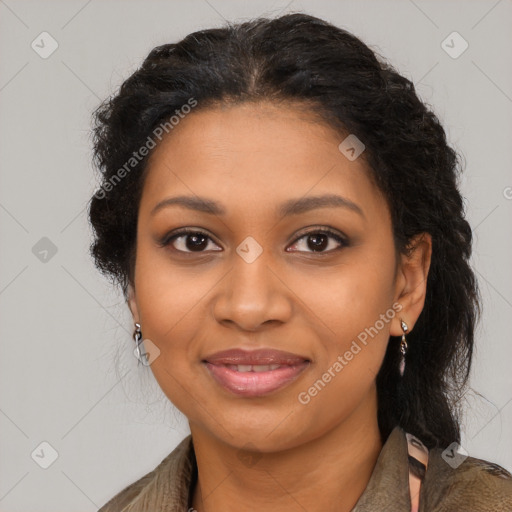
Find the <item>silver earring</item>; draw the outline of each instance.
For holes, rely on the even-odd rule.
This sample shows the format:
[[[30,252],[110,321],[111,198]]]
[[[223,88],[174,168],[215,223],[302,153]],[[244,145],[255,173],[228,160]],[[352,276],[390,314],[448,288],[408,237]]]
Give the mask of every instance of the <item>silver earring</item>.
[[[142,337],[141,326],[139,323],[135,323],[135,329],[133,337],[134,337],[135,345],[136,346],[135,351],[136,356],[139,362],[139,365],[142,361],[142,357],[141,350],[140,346],[142,342]]]
[[[401,327],[403,331],[402,337],[400,345],[400,350],[401,354],[399,370],[400,370],[400,375],[403,376],[405,368],[405,358],[408,348],[408,346],[405,338],[405,334],[408,330],[408,327],[406,323],[401,319],[400,318],[401,326]]]

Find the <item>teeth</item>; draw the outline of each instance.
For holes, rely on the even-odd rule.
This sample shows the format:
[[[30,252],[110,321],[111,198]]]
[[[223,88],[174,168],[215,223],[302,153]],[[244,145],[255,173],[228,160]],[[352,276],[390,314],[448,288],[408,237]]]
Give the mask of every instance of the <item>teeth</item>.
[[[253,365],[253,371],[255,372],[270,371],[270,365]]]
[[[270,365],[226,365],[231,369],[240,372],[259,372],[270,371],[278,369],[282,365],[276,364],[272,364]]]

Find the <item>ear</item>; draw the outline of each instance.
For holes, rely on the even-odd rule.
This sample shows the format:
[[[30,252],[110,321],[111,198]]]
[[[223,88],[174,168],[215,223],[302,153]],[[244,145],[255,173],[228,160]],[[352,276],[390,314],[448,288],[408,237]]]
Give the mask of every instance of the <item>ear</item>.
[[[128,305],[132,314],[133,319],[134,323],[140,323],[140,319],[136,300],[134,287],[130,284],[128,287],[127,300]]]
[[[432,239],[430,233],[421,233],[413,238],[410,244],[411,249],[408,255],[402,254],[397,273],[395,293],[395,301],[401,304],[402,308],[395,317],[391,325],[390,334],[393,336],[401,336],[403,332],[400,321],[401,319],[408,325],[408,332],[411,331],[423,309],[425,301],[427,284],[427,279],[430,266],[432,250]]]

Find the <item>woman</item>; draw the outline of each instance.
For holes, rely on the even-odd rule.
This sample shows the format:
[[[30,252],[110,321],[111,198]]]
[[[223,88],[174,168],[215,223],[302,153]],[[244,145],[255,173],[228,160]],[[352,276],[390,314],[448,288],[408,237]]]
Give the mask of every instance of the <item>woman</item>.
[[[512,476],[502,467],[467,456],[460,448],[458,407],[470,368],[479,297],[475,276],[469,265],[472,237],[457,186],[458,161],[436,116],[417,97],[413,85],[354,36],[311,15],[291,14],[273,20],[263,19],[190,34],[180,42],[155,48],[136,72],[95,112],[95,157],[103,182],[90,203],[90,219],[96,235],[92,250],[98,268],[121,284],[133,317],[135,348],[141,361],[149,365],[167,398],[188,417],[191,433],[157,468],[114,496],[100,512],[260,510],[269,511],[455,511],[512,510]]]

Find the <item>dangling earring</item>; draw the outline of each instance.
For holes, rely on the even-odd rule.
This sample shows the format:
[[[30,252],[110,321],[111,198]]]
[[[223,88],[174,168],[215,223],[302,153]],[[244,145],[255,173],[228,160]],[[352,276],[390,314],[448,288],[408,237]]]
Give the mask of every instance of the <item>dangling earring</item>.
[[[400,345],[400,349],[401,355],[399,368],[400,372],[400,375],[403,376],[405,367],[405,357],[407,352],[408,346],[405,338],[405,334],[408,330],[408,327],[406,323],[401,319],[400,321],[403,332],[401,341]]]
[[[139,362],[139,365],[142,361],[141,357],[142,358],[140,346],[142,342],[142,339],[141,326],[139,323],[135,323],[135,328],[134,335],[133,335],[136,347],[135,349],[135,353],[137,358]]]

